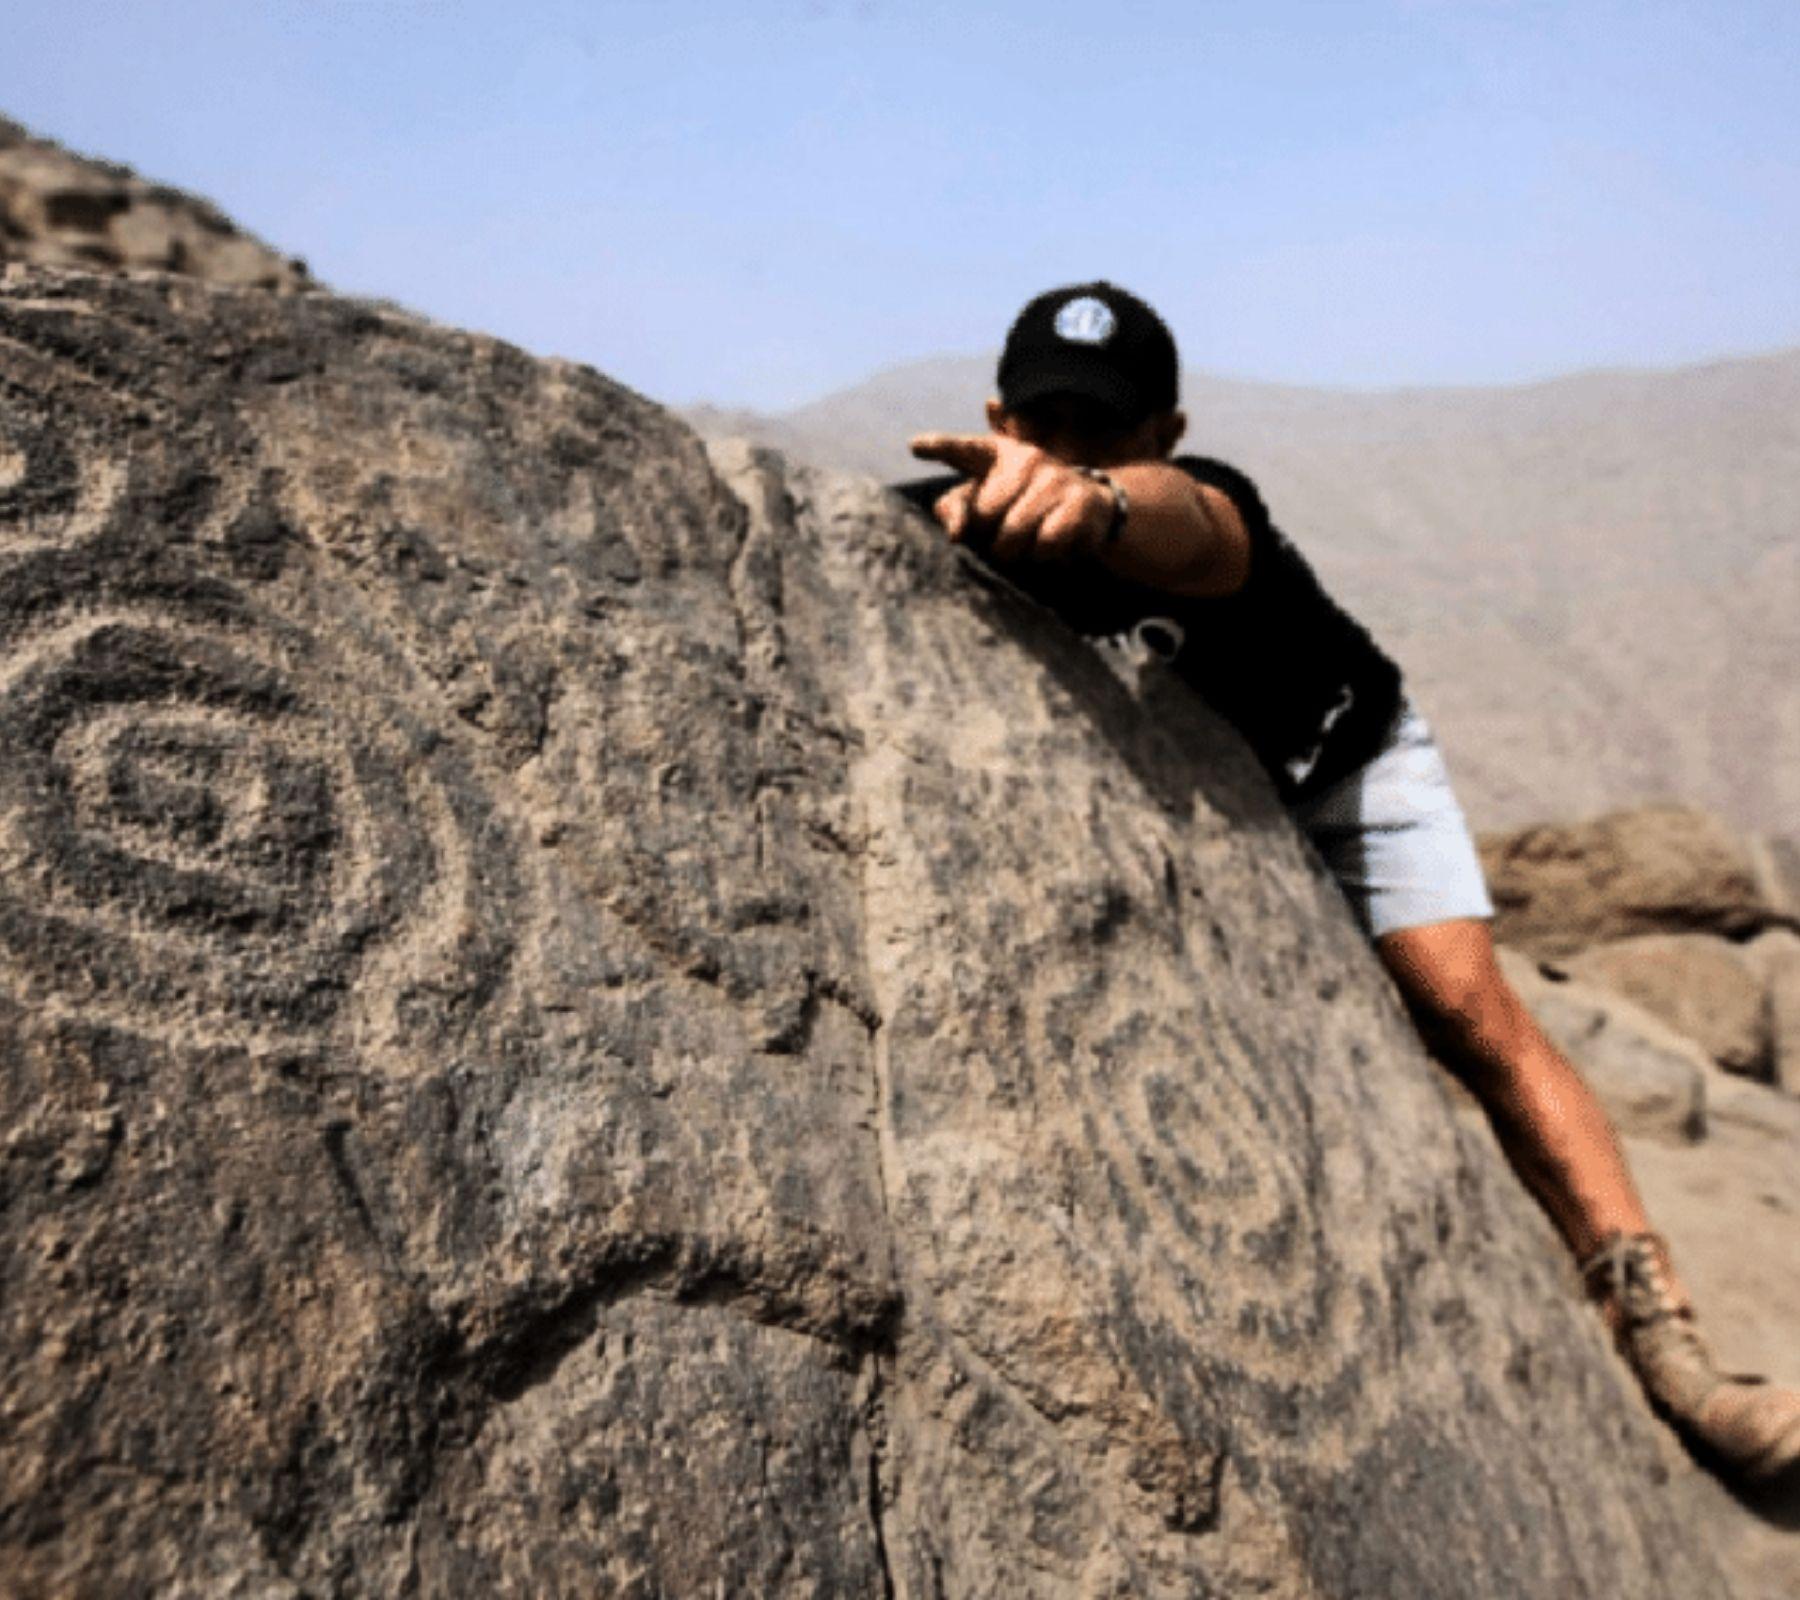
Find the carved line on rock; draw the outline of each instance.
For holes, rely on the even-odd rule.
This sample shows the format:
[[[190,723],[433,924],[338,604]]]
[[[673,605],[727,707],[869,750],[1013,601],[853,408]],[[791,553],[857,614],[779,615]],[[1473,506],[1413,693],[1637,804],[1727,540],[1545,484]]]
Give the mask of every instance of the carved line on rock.
[[[89,381],[110,392],[127,378],[121,356],[154,352],[166,359],[181,348],[161,331],[131,317],[132,307],[96,306],[75,298],[44,298],[12,293],[0,284],[0,341],[73,377]],[[132,393],[133,404],[154,404],[152,399]],[[98,372],[89,369],[93,362],[103,362],[111,369]],[[83,291],[94,286],[88,282],[71,286]],[[94,342],[82,348],[81,336],[90,336]]]
[[[0,470],[0,547],[17,548],[43,542],[68,543],[100,531],[121,499],[129,479],[130,435],[151,423],[166,431],[171,425],[168,407],[148,385],[132,382],[123,370],[93,371],[78,357],[95,353],[68,348],[67,329],[94,312],[75,304],[17,300],[0,293],[0,465],[10,450],[18,459],[14,483]],[[146,349],[146,329],[108,323],[104,338],[116,366],[121,349],[137,355],[146,371],[171,358],[167,343],[159,339]],[[72,441],[88,441],[96,447],[86,452],[72,448]],[[124,460],[119,453],[121,430],[127,435]],[[42,316],[18,315],[36,309]]]

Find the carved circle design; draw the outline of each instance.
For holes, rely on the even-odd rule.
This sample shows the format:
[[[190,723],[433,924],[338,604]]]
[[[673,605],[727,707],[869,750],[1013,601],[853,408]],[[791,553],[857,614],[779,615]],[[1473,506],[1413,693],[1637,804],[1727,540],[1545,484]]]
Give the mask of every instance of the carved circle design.
[[[1083,1126],[1104,1182],[1122,1205],[1154,1220],[1149,1230],[1165,1276],[1180,1284],[1204,1316],[1211,1351],[1227,1351],[1243,1369],[1282,1384],[1330,1376],[1320,1364],[1344,1304],[1330,1267],[1308,1227],[1307,1175],[1287,1152],[1305,1152],[1305,1143],[1283,1143],[1300,1130],[1281,1128],[1287,1111],[1277,1097],[1252,1092],[1228,1070],[1210,1062],[1204,1071],[1155,1073],[1129,1086],[1122,1101],[1084,1096]],[[1253,1128],[1262,1130],[1267,1142],[1250,1149]]]
[[[134,392],[122,373],[133,368],[152,373],[171,359],[165,339],[153,330],[119,321],[92,327],[97,319],[77,304],[60,300],[37,301],[0,294],[0,550],[51,539],[67,543],[95,532],[117,504],[126,478],[125,464],[141,431],[157,436],[167,415],[155,396]]]
[[[10,757],[0,775],[0,956],[28,994],[153,1035],[196,1041],[305,1041],[334,1021],[354,997],[359,1014],[396,1033],[425,1014],[481,998],[505,966],[506,844],[466,775],[403,709],[378,701],[337,673],[313,679],[319,652],[290,637],[280,659],[252,635],[231,636],[149,610],[72,616],[6,644],[0,723],[9,730]]]
[[[1368,1174],[1350,1143],[1332,1139],[1308,1081],[1307,1041],[1280,1021],[1250,970],[1241,976],[1185,960],[1165,931],[1131,919],[1096,942],[1086,912],[1067,921],[1042,909],[1082,901],[1083,890],[1027,865],[1018,879],[1019,922],[1040,917],[1025,942],[1002,946],[1021,981],[1003,1022],[978,1009],[974,1037],[993,1044],[976,1062],[1015,1062],[966,1092],[1024,1106],[1019,1131],[1042,1183],[1028,1182],[1056,1248],[1007,1261],[1025,1303],[1056,1303],[1046,1276],[1064,1272],[1072,1324],[1091,1306],[1096,1340],[1125,1353],[1152,1408],[1220,1405],[1263,1411],[1267,1441],[1304,1438],[1309,1451],[1363,1436],[1396,1402],[1390,1368],[1368,1358],[1381,1314],[1380,1244],[1344,1216]],[[987,1349],[980,1314],[958,1330],[1013,1387],[1050,1398],[1059,1380],[1037,1365],[1033,1347]],[[947,1177],[940,1222],[989,1203]],[[908,1049],[896,1043],[893,1071],[903,1082],[913,1069]],[[915,858],[896,881],[930,882],[929,868]],[[1130,1270],[1089,1276],[1096,1263],[1132,1263]],[[1243,1018],[1262,1017],[1253,1035]]]
[[[1316,1217],[1316,1153],[1297,1087],[1275,1071],[1251,1078],[1216,1034],[1204,1055],[1171,1036],[1166,1068],[1141,1072],[1120,1096],[1086,1097],[1086,1123],[1114,1185],[1160,1221],[1154,1236],[1169,1268],[1203,1300],[1211,1332],[1246,1368],[1283,1381],[1329,1376],[1319,1363],[1345,1305],[1329,1255],[1308,1219]]]
[[[332,589],[330,572],[300,571],[281,584],[286,557],[270,538],[249,545],[236,533],[279,531],[280,510],[262,499],[244,453],[213,433],[203,446],[118,425],[137,398],[52,348],[82,333],[65,317],[28,315],[0,299],[0,731],[0,983],[41,1013],[61,1013],[178,1043],[305,1047],[348,1027],[366,1054],[424,1043],[462,1026],[486,1004],[508,969],[518,876],[510,838],[400,645],[357,591]]]
[[[1071,1159],[1105,1196],[1089,1222],[1107,1237],[1107,1258],[1146,1260],[1144,1315],[1160,1321],[1178,1346],[1191,1350],[1248,1402],[1270,1408],[1272,1441],[1288,1436],[1274,1422],[1304,1418],[1308,1446],[1367,1426],[1393,1403],[1391,1385],[1366,1358],[1372,1305],[1367,1263],[1347,1246],[1335,1186],[1351,1172],[1346,1153],[1329,1172],[1314,1107],[1301,1065],[1268,1059],[1278,1040],[1247,1038],[1227,1003],[1204,994],[1122,997],[1131,988],[1130,962],[1118,956],[1107,981],[1119,987],[1085,1023],[1065,1011],[1061,1021],[1085,1046],[1050,1052],[1081,1135]]]

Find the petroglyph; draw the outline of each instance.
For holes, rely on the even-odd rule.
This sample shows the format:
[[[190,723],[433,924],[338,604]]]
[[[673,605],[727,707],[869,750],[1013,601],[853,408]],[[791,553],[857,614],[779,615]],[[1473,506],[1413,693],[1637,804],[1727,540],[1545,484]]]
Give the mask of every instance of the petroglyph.
[[[1365,1203],[1368,1158],[1343,1138],[1328,1162],[1314,1095],[1333,1096],[1349,1064],[1283,1021],[1266,987],[1280,974],[1278,951],[1253,904],[1220,907],[1209,932],[1171,899],[1165,878],[1255,873],[1256,822],[1210,838],[1113,799],[1054,758],[1065,724],[1042,675],[984,689],[950,619],[928,605],[886,606],[878,591],[847,699],[868,753],[852,769],[865,834],[864,905],[892,1097],[904,1110],[890,1137],[890,1192],[939,1245],[918,1264],[960,1357],[1026,1418],[1056,1417],[1098,1495],[1124,1439],[1125,1478],[1151,1483],[1150,1501],[1179,1523],[1208,1503],[1220,1389],[1233,1393],[1229,1408],[1270,1419],[1257,1433],[1263,1458],[1351,1459],[1357,1438],[1388,1423],[1397,1397],[1390,1369],[1366,1359],[1386,1294],[1381,1256],[1328,1237],[1329,1215]],[[975,818],[991,810],[1035,820],[975,841]],[[1032,1196],[1020,1215],[996,1200],[1004,1172]],[[1088,692],[1104,703],[1106,669],[1088,663]],[[830,564],[859,560],[849,542],[824,552]],[[1221,954],[1244,939],[1242,975]],[[1136,1329],[1122,1356],[1116,1330],[1128,1319]],[[982,861],[978,894],[960,861]]]
[[[271,496],[253,457],[233,472],[184,443],[180,426],[153,440],[146,422],[170,417],[167,399],[140,378],[184,359],[177,341],[133,330],[110,342],[85,311],[0,304],[0,718],[11,735],[0,779],[0,983],[25,1003],[174,1043],[303,1049],[346,1026],[381,1060],[403,1060],[493,992],[518,931],[522,904],[511,845],[452,739],[444,738],[405,654],[348,595],[321,609],[296,583],[257,592],[243,579],[279,579],[284,562],[309,560],[309,541]]]
[[[426,972],[440,993],[457,986],[443,931],[465,920],[503,942],[511,896],[502,838],[447,750],[403,707],[370,692],[382,675],[324,663],[319,645],[246,609],[240,632],[186,623],[167,604],[155,612],[105,611],[41,618],[33,630],[0,633],[0,714],[14,734],[0,787],[0,937],[16,992],[171,1040],[301,1043],[343,1011],[384,946],[411,943],[410,955],[382,957],[387,966]],[[358,1004],[380,1006],[388,1032],[417,996],[364,986]],[[488,854],[482,874],[467,871],[471,846]]]

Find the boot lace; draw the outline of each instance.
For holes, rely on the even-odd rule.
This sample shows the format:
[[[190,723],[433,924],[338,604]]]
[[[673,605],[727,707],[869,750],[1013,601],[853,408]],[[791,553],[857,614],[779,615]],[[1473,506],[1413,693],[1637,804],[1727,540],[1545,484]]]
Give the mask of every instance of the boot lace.
[[[1666,1242],[1658,1234],[1613,1235],[1580,1264],[1580,1272],[1590,1296],[1615,1303],[1621,1310],[1627,1329],[1641,1328],[1673,1318],[1692,1320],[1692,1305],[1676,1290]]]

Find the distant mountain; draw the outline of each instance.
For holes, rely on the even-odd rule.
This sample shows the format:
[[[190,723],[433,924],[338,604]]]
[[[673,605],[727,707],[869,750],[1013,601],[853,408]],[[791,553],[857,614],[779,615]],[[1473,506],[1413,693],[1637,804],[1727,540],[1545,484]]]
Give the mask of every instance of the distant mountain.
[[[1189,446],[1236,462],[1259,482],[1279,524],[1302,546],[1332,589],[1396,653],[1449,752],[1460,790],[1478,825],[1492,828],[1667,796],[1697,802],[1761,832],[1800,831],[1800,350],[1663,371],[1594,372],[1526,386],[1357,392],[1312,390],[1186,375]],[[703,433],[753,436],[801,459],[893,480],[919,472],[903,441],[923,428],[980,428],[994,360],[975,356],[897,367],[806,407],[773,417],[698,408],[688,416]]]

